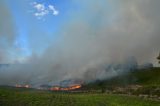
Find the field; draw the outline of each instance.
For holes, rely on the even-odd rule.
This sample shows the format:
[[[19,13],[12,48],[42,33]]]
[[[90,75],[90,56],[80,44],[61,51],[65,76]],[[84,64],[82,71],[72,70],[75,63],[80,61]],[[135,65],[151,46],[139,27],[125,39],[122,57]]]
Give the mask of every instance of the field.
[[[124,75],[113,78],[112,79],[103,81],[99,81],[85,85],[82,87],[81,91],[86,91],[84,92],[79,93],[63,92],[55,92],[38,90],[32,89],[28,89],[9,87],[0,87],[0,106],[160,106],[160,99],[159,101],[160,93],[160,68],[152,68],[150,69],[142,70],[138,70]],[[133,87],[137,85],[141,87],[136,90],[129,88],[130,85],[134,86]],[[110,93],[104,92],[102,94],[101,90],[110,90]],[[147,97],[142,97],[139,95],[147,95]],[[121,91],[118,91],[117,88],[121,88]],[[157,96],[153,99],[152,96]]]
[[[28,89],[28,90],[12,88],[0,88],[0,106],[160,106],[160,101],[155,101],[132,96],[117,95],[111,94],[105,94],[87,93],[60,93],[45,91],[32,90]]]

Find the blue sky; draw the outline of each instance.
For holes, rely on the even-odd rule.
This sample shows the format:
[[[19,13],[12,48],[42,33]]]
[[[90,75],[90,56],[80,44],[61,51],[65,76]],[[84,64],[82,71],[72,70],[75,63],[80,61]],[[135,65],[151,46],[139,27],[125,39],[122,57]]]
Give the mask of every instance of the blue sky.
[[[14,44],[15,47],[20,49],[20,51],[18,52],[13,52],[15,50],[12,50],[12,52],[13,57],[18,58],[26,58],[24,57],[29,56],[33,53],[35,53],[39,55],[52,43],[54,39],[55,39],[60,35],[57,35],[57,33],[63,25],[69,19],[69,15],[67,15],[71,9],[72,10],[77,9],[75,8],[70,0],[24,0],[13,0],[15,1],[8,0],[4,0],[5,4],[9,9],[11,13],[11,14],[15,29],[16,29],[16,35],[15,39]],[[59,13],[58,15],[54,15],[50,13],[39,18],[39,17],[34,16],[35,12],[37,11],[34,7],[33,3],[35,3],[36,2],[37,4],[41,4],[44,5],[47,9],[47,6],[52,5]]]
[[[142,1],[118,0],[99,0],[101,1],[93,0],[13,0],[0,0],[0,11],[1,15],[0,22],[0,55],[0,59],[5,57],[9,58],[11,62],[18,60],[22,61],[35,54],[41,57],[47,49],[53,49],[52,52],[59,50],[52,48],[64,49],[64,51],[70,49],[74,45],[78,45],[77,43],[82,40],[79,44],[81,48],[81,43],[86,41],[86,45],[90,43],[91,47],[97,43],[97,48],[105,47],[112,45],[108,48],[125,48],[124,50],[127,50],[131,51],[136,48],[140,45],[144,48],[146,48],[146,52],[151,51],[150,48],[151,44],[156,44],[155,47],[158,45],[153,41],[154,43],[147,43],[157,39],[158,33],[154,40],[154,37],[150,37],[156,28],[153,27],[157,26],[157,20],[159,19],[159,15],[157,14],[157,10],[159,10],[157,1],[152,2],[151,0],[147,2],[143,0]],[[107,37],[103,39],[106,44],[102,46],[96,41],[102,37]],[[139,54],[135,54],[132,52],[134,56],[143,57],[143,51]],[[124,39],[128,42],[127,47],[124,47]],[[148,47],[143,47],[143,46],[150,44]],[[62,41],[59,43],[55,43],[59,40]],[[121,54],[128,54],[128,51]],[[106,52],[110,52],[112,50],[106,50]],[[149,55],[153,54],[151,52],[147,54]],[[93,54],[98,51],[97,49]],[[97,35],[100,38],[96,38]],[[117,46],[123,46],[121,47],[115,47]],[[77,47],[73,47],[76,50]],[[66,33],[67,37],[64,36]],[[146,30],[147,28],[151,30]],[[64,37],[61,39],[62,35]],[[55,44],[57,46],[52,46]],[[92,42],[95,40],[95,43]],[[148,33],[145,31],[149,31]],[[109,40],[108,42],[105,40]],[[118,56],[118,54],[115,55]]]
[[[8,49],[9,53],[9,57],[13,60],[22,60],[34,54],[40,55],[51,45],[62,35],[60,33],[64,32],[62,31],[63,27],[67,25],[69,23],[81,21],[83,22],[90,23],[90,25],[96,28],[100,28],[102,24],[106,24],[102,21],[100,21],[103,17],[100,15],[104,13],[97,14],[97,12],[94,16],[94,11],[92,11],[94,7],[90,6],[92,2],[93,1],[87,1],[89,2],[82,1],[82,4],[80,1],[72,0],[17,0],[11,1],[13,0],[1,0],[0,2],[6,7],[10,14],[11,20],[13,24],[12,26],[15,34],[14,35],[14,42],[11,48],[11,49],[12,50]],[[111,12],[111,6],[107,5],[107,4],[106,0],[102,0],[102,2],[100,2],[100,6],[105,7],[107,12]],[[97,6],[97,11],[100,8],[102,7],[98,7]],[[87,14],[90,12],[91,10],[91,14]],[[106,21],[110,21],[108,18]],[[4,13],[2,14],[5,14],[5,10]]]
[[[56,41],[57,38],[62,36],[58,33],[63,31],[62,29],[64,25],[70,22],[71,21],[76,21],[80,19],[80,18],[84,21],[88,22],[92,25],[90,26],[95,26],[95,29],[99,27],[98,23],[99,25],[103,24],[103,22],[96,21],[96,20],[101,19],[100,15],[95,14],[96,15],[90,16],[87,11],[85,14],[85,12],[88,8],[89,10],[88,6],[88,2],[85,3],[87,4],[78,4],[80,3],[73,0],[13,0],[15,1],[8,0],[4,0],[2,1],[8,9],[10,11],[13,23],[13,25],[15,32],[14,48],[18,48],[18,51],[12,48],[10,55],[10,57],[14,60],[20,58],[20,60],[32,55],[33,54],[41,55],[48,47],[49,46]],[[110,11],[109,4],[108,6],[105,0],[103,6],[108,8],[109,9],[105,11]],[[53,9],[49,8],[49,6],[53,7]],[[94,14],[94,13],[91,12],[91,14]],[[89,3],[93,3],[90,1]],[[91,9],[92,11],[92,6]],[[56,13],[53,12],[58,12]]]

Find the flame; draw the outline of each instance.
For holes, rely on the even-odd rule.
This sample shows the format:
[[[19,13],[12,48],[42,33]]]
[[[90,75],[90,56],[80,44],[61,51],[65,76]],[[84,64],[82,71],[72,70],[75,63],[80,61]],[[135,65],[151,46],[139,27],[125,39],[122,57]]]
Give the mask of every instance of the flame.
[[[30,88],[30,86],[28,85],[23,86],[26,88]]]
[[[74,84],[76,85],[71,85],[68,87],[58,87],[58,86],[50,88],[50,90],[55,91],[66,91],[78,89],[82,87],[80,84]]]
[[[77,89],[81,88],[81,85],[77,84],[78,85],[72,85],[68,88],[71,90]]]
[[[50,90],[57,91],[61,90],[60,89],[60,87],[53,87],[51,88],[50,89]]]
[[[26,85],[16,84],[15,87],[20,88],[30,88],[30,85]]]

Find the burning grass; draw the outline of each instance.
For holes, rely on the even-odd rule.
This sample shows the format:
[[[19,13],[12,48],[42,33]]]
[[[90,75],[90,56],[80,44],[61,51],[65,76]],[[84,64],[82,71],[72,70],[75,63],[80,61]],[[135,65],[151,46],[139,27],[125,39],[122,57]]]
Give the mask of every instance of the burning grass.
[[[62,87],[58,86],[52,87],[49,89],[52,91],[68,91],[75,90],[81,88],[81,85],[79,84],[73,84],[75,85],[71,85],[67,87]]]
[[[31,86],[27,84],[26,85],[16,84],[15,87],[20,88],[31,88]]]

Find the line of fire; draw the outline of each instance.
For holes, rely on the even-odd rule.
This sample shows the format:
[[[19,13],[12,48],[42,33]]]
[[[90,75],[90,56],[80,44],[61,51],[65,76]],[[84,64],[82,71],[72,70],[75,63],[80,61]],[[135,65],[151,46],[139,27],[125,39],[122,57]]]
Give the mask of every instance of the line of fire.
[[[79,80],[65,80],[61,82],[60,85],[54,85],[52,86],[44,84],[45,85],[41,85],[38,87],[32,87],[32,85],[26,84],[16,84],[15,87],[18,88],[27,88],[25,89],[29,88],[33,88],[41,90],[45,90],[56,91],[70,91],[77,90],[81,88],[83,84],[83,81]]]

